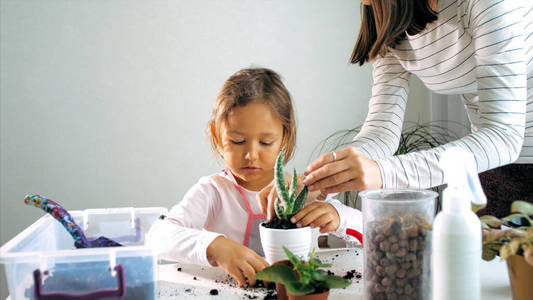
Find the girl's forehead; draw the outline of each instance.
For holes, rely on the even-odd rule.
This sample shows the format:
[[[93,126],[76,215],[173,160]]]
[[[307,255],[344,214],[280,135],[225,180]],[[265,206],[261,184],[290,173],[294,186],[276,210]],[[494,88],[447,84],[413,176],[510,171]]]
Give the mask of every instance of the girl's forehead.
[[[278,115],[268,104],[261,102],[253,102],[241,107],[236,107],[229,112],[225,121],[221,124],[223,129],[226,133],[246,135],[248,134],[273,135],[278,135],[283,133],[283,125]]]

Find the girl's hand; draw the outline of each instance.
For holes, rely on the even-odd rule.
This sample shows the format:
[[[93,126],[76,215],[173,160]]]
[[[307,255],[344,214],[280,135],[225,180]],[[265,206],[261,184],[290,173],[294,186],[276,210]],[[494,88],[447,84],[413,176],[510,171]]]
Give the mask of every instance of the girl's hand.
[[[271,221],[274,215],[274,205],[275,201],[278,197],[276,188],[275,179],[260,191],[257,195],[257,199],[259,203],[262,214],[267,214],[267,222]],[[320,191],[316,191],[312,192],[310,191],[307,196],[306,202],[314,200],[324,200],[326,195],[320,194]],[[298,193],[303,187],[303,176],[298,177]],[[292,181],[292,177],[286,174],[285,175],[285,181],[287,185]]]
[[[254,251],[247,247],[225,237],[219,236],[207,247],[207,255],[211,264],[215,266],[217,265],[230,275],[237,281],[239,286],[244,286],[247,278],[249,285],[255,285],[255,274],[270,265],[265,260]]]
[[[383,184],[380,169],[376,162],[365,156],[354,147],[350,146],[336,151],[336,156],[331,152],[322,155],[308,166],[304,173],[305,177],[304,182],[308,187],[310,191],[319,191],[323,194],[342,192],[353,190],[362,191],[362,190],[382,188]]]
[[[330,204],[326,202],[317,201],[312,203],[305,207],[301,210],[295,215],[291,218],[291,222],[296,223],[298,227],[301,227],[309,225],[313,228],[319,227],[321,233],[325,233],[329,232],[334,231],[339,227],[340,218],[338,213],[336,209]]]

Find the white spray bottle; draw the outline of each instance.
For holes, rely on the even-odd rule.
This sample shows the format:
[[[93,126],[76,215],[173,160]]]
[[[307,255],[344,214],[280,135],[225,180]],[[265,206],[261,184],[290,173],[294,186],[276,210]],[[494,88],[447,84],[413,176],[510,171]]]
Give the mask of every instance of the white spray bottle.
[[[443,170],[448,187],[443,191],[442,210],[434,220],[432,236],[432,272],[433,300],[457,300],[461,299],[476,300],[481,299],[480,264],[482,253],[482,245],[481,224],[478,217],[471,211],[471,203],[482,206],[486,205],[486,198],[481,187],[475,166],[474,156],[469,152],[459,147],[451,147],[442,153],[439,164]]]

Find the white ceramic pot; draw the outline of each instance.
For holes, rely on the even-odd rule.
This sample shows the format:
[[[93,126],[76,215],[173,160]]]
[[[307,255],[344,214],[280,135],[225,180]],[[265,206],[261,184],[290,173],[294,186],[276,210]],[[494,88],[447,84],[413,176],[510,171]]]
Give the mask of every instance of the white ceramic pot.
[[[310,227],[297,228],[293,229],[279,229],[267,228],[261,225],[260,223],[259,228],[261,241],[266,260],[271,264],[277,261],[288,259],[283,249],[283,245],[296,255],[302,257],[307,260],[311,249],[312,232]]]
[[[311,237],[310,248],[309,252],[313,251],[313,250],[315,247],[317,251],[319,249],[318,240],[318,239],[321,234],[319,230],[321,229],[318,227],[316,227],[311,229]]]

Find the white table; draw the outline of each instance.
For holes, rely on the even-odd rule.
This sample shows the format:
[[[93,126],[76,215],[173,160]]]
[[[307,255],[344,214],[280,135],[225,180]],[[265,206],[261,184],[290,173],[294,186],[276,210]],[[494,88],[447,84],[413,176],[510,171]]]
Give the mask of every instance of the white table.
[[[223,299],[263,299],[267,294],[267,290],[263,288],[241,288],[236,285],[234,280],[219,268],[209,267],[201,267],[193,265],[173,264],[162,264],[158,266],[158,279],[156,287],[156,299],[160,300],[181,299],[204,299],[208,300]],[[511,299],[511,292],[506,263],[498,258],[490,262],[481,261],[482,300],[506,300]],[[363,249],[342,248],[340,249],[321,249],[317,256],[324,262],[333,264],[330,269],[337,275],[344,276],[348,271],[357,270],[356,274],[363,271]],[[363,280],[354,277],[350,286],[345,289],[331,289],[329,300],[343,299],[363,299]],[[219,295],[215,298],[209,294],[211,289],[217,289]]]
[[[159,265],[159,279],[156,293],[157,299],[215,299],[209,293],[211,289],[217,289],[218,293],[219,299],[263,299],[266,295],[268,291],[264,288],[239,288],[233,279],[219,268],[201,267],[192,265],[174,264],[168,264],[166,265]],[[337,275],[344,276],[349,271],[355,270],[357,272],[353,275],[361,274],[362,268],[362,261],[363,249],[345,248],[343,249],[329,249],[325,250],[321,249],[315,256],[325,263],[332,263],[332,267],[328,268]],[[362,295],[363,291],[363,279],[354,277],[350,286],[345,289],[331,289],[329,299],[354,299],[354,295]],[[177,271],[177,267],[181,267],[181,271]]]
[[[512,299],[512,295],[509,277],[506,262],[498,257],[489,262],[481,260],[480,274],[482,286],[482,300],[507,300]]]
[[[158,277],[158,284],[156,290],[156,299],[162,300],[173,299],[263,299],[268,291],[263,288],[239,288],[232,279],[219,268],[201,267],[193,265],[175,264],[159,265]],[[490,262],[481,261],[482,300],[496,300],[511,299],[511,290],[505,261],[498,258]],[[329,269],[337,275],[344,276],[348,271],[355,270],[359,272],[363,272],[363,249],[342,248],[340,249],[321,249],[317,256],[324,262],[334,264]],[[350,286],[345,289],[331,289],[329,299],[363,299],[363,283],[362,279],[353,278]],[[219,298],[215,298],[209,294],[211,289],[217,289]],[[181,271],[176,270],[181,267]]]

